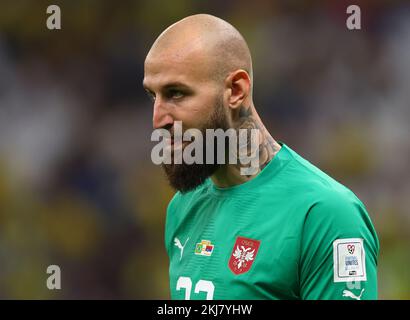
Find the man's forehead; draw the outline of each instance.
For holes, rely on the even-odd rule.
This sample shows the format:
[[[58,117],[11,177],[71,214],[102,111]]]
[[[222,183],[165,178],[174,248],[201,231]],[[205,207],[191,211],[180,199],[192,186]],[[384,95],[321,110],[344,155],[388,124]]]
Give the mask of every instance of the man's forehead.
[[[143,82],[143,86],[148,89],[153,90],[160,90],[165,89],[168,87],[190,87],[195,82],[192,78],[188,77],[183,74],[179,74],[175,72],[163,72],[154,74],[146,73]]]
[[[192,52],[184,52],[176,51],[172,52],[168,51],[157,54],[148,54],[148,55],[145,61],[145,80],[149,82],[152,81],[159,81],[163,82],[176,81],[184,82],[192,80],[199,81],[204,80],[207,76],[207,63],[209,63],[203,53],[191,51]]]
[[[193,64],[197,63],[206,59],[207,53],[205,48],[201,45],[199,41],[196,41],[192,43],[182,42],[177,42],[171,45],[167,46],[162,45],[160,46],[153,46],[148,54],[146,58],[146,64],[159,64],[163,63],[167,64]]]

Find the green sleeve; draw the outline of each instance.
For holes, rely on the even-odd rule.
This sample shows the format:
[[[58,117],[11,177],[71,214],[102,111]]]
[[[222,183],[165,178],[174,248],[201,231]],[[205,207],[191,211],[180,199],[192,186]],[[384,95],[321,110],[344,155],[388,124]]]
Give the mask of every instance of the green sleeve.
[[[354,195],[347,192],[342,193],[336,192],[329,192],[321,196],[321,199],[311,206],[305,220],[301,241],[301,252],[299,269],[300,277],[300,298],[305,299],[359,300],[377,299],[377,261],[379,249],[379,243],[375,230],[363,204]]]

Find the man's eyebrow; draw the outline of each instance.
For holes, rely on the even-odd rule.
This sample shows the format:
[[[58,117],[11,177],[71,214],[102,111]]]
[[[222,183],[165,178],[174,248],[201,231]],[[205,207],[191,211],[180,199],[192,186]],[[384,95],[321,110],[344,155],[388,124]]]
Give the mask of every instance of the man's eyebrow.
[[[160,87],[160,91],[165,92],[171,90],[184,90],[187,92],[192,92],[193,90],[191,87],[184,83],[182,82],[177,81],[173,82],[167,83]],[[153,94],[153,91],[143,80],[142,85],[144,88],[148,93]]]
[[[191,87],[184,83],[182,82],[176,81],[174,82],[166,83],[165,85],[161,86],[160,90],[168,90],[177,88],[178,89],[186,89],[191,90]],[[144,89],[151,92],[152,91],[147,84],[143,81],[143,83],[142,84]]]
[[[181,82],[170,82],[172,83],[168,83],[163,86],[162,89],[167,90],[167,89],[178,88],[189,88],[189,86]]]

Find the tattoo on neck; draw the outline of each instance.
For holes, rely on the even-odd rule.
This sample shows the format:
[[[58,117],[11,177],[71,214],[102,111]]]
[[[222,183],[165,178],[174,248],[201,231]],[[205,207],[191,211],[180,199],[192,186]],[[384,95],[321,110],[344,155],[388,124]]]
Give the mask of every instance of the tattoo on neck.
[[[264,126],[255,116],[251,106],[246,107],[242,105],[239,110],[239,120],[236,129],[247,129],[247,145],[248,147],[247,152],[250,153],[251,139],[251,129],[258,129],[259,157],[259,167],[258,174],[267,165],[277,152],[281,148],[278,145]],[[250,166],[248,165],[241,165],[239,161],[238,168],[243,167]],[[249,179],[253,176],[247,176]]]

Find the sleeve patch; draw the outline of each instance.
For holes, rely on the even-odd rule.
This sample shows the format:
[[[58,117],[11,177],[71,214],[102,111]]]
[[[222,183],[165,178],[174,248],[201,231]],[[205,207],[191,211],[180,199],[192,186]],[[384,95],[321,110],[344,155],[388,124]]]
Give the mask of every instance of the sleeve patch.
[[[347,239],[338,239],[333,242],[333,249],[334,271],[334,282],[366,281],[365,252],[363,244],[363,239],[357,238],[349,238]]]

